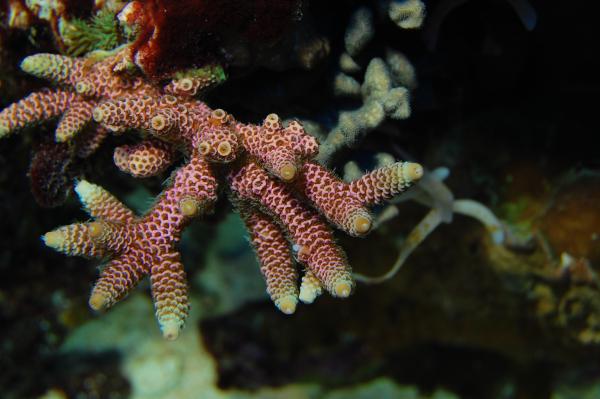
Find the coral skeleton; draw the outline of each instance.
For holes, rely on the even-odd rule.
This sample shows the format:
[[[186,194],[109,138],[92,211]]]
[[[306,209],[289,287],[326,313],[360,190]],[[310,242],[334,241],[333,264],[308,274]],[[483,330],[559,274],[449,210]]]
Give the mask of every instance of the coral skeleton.
[[[85,180],[79,180],[74,188],[92,221],[64,226],[45,234],[43,238],[46,245],[66,254],[104,259],[105,263],[88,302],[94,310],[106,310],[125,297],[145,275],[150,277],[157,318],[164,337],[175,340],[183,326],[189,309],[186,277],[177,247],[182,231],[192,218],[210,213],[218,195],[218,187],[226,192],[245,222],[272,300],[284,314],[295,312],[298,299],[310,304],[323,290],[340,299],[349,296],[354,288],[354,279],[344,251],[335,242],[330,224],[353,236],[363,236],[371,230],[373,218],[368,208],[402,193],[422,176],[423,168],[417,163],[395,161],[350,182],[344,182],[314,160],[319,152],[318,140],[304,131],[302,124],[294,120],[284,124],[276,114],[269,114],[260,125],[240,123],[222,109],[212,109],[189,94],[182,79],[162,87],[123,68],[124,50],[81,58],[44,54],[27,57],[21,65],[25,71],[56,83],[58,88],[31,94],[0,112],[0,138],[37,123],[60,117],[56,131],[56,141],[69,143],[79,138],[89,123],[98,132],[85,148],[92,152],[108,131],[120,134],[129,130],[140,130],[145,138],[136,144],[117,147],[114,152],[114,161],[118,169],[135,177],[155,176],[171,167],[181,157],[184,164],[174,171],[167,186],[147,213],[137,216],[107,191]],[[300,288],[295,262],[304,268]],[[211,78],[191,84],[212,84]]]

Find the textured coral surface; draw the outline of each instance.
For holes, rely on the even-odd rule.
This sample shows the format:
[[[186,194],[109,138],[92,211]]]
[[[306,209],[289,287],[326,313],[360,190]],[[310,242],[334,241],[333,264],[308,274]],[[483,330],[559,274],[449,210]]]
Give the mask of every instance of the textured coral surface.
[[[119,133],[129,129],[141,130],[152,137],[132,146],[127,145],[116,148],[113,161],[119,169],[136,177],[154,176],[172,165],[178,152],[185,156],[184,165],[173,174],[166,189],[146,214],[138,218],[114,197],[99,187],[81,179],[74,188],[93,222],[64,226],[43,236],[45,244],[65,254],[108,259],[92,292],[89,303],[96,310],[108,308],[127,295],[143,276],[150,275],[156,315],[165,339],[176,339],[186,319],[189,305],[185,273],[176,247],[184,227],[191,218],[209,212],[217,198],[217,175],[223,175],[235,201],[244,211],[270,295],[278,308],[287,314],[295,312],[298,296],[314,300],[315,284],[320,285],[332,295],[344,298],[351,294],[354,284],[350,267],[342,250],[335,242],[326,220],[352,235],[361,236],[369,232],[373,220],[366,207],[378,203],[404,191],[423,174],[422,167],[416,163],[401,162],[383,167],[349,184],[344,183],[323,167],[309,161],[318,153],[318,143],[296,120],[284,125],[276,114],[267,115],[262,125],[242,125],[222,109],[212,110],[204,103],[186,95],[179,97],[169,94],[138,76],[131,76],[120,68],[126,58],[126,48],[99,60],[43,54],[28,57],[21,64],[22,69],[36,76],[46,78],[66,88],[34,93],[0,112],[0,136],[6,136],[22,128],[61,116],[55,135],[56,142],[71,141],[88,123],[96,131],[108,130]],[[310,272],[314,283],[306,286],[311,295],[288,287],[281,293],[279,278],[293,286],[297,277],[289,247],[296,253],[295,259]],[[272,239],[262,239],[263,229],[271,229]]]

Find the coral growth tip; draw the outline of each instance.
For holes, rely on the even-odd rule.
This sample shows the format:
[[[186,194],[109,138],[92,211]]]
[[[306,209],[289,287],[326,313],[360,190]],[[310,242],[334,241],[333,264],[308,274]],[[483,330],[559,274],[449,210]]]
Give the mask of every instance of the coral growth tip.
[[[38,55],[30,55],[32,56],[28,56],[23,59],[20,65],[21,70],[22,70],[27,73],[34,74],[35,71],[40,62],[40,60],[44,59]]]
[[[49,232],[42,236],[42,239],[47,246],[57,250],[62,246],[64,241],[64,237],[61,231],[57,230],[56,230]]]
[[[163,337],[163,338],[169,341],[172,341],[177,339],[179,335],[180,331],[180,325],[179,323],[169,322],[171,323],[166,323],[162,325],[161,324],[161,329]]]
[[[406,171],[408,179],[411,181],[415,181],[419,179],[423,176],[424,171],[422,165],[421,165],[417,163],[407,163],[406,167]]]
[[[91,308],[96,311],[101,311],[106,309],[108,304],[108,298],[104,293],[98,292],[92,292],[92,293],[88,302],[88,303],[90,307]]]
[[[285,297],[280,299],[276,302],[276,306],[277,306],[279,310],[285,314],[289,315],[294,313],[296,309],[297,302],[297,298],[294,296],[287,296]]]
[[[350,283],[347,281],[341,281],[336,283],[334,289],[335,291],[335,295],[340,298],[346,298],[350,295],[352,287]]]

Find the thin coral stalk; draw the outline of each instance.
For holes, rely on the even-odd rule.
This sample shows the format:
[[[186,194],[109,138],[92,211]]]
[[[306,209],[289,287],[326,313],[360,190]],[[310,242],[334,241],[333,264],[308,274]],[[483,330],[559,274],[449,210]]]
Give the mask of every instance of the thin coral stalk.
[[[409,234],[402,245],[398,256],[392,267],[383,275],[375,277],[371,277],[355,272],[354,277],[357,281],[369,284],[376,284],[384,282],[390,279],[396,275],[410,255],[424,240],[442,222],[441,213],[439,209],[433,208],[428,213],[414,229]]]

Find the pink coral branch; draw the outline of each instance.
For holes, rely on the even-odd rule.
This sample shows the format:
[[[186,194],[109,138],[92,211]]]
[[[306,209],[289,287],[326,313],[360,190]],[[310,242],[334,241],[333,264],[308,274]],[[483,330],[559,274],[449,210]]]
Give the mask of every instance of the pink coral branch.
[[[332,295],[340,297],[346,297],[351,293],[353,282],[350,270],[343,252],[335,243],[331,231],[318,216],[305,207],[302,203],[291,195],[283,183],[272,180],[257,164],[249,163],[231,176],[230,181],[232,190],[243,199],[259,204],[279,219],[288,232],[293,243],[298,246],[298,260],[310,269]]]
[[[0,112],[0,139],[18,129],[22,128],[57,117],[66,111],[73,102],[78,101],[80,97],[75,93],[68,91],[60,90],[54,91],[44,90],[39,92],[35,92],[17,102],[12,104]]]
[[[165,142],[156,140],[145,140],[134,145],[124,145],[116,148],[114,152],[113,159],[116,166],[122,171],[130,174],[135,177],[147,177],[154,176],[163,172],[176,160],[176,154],[169,144]]]
[[[297,274],[293,261],[290,245],[280,227],[267,215],[250,205],[239,202],[238,210],[250,234],[251,243],[255,250],[260,264],[260,268],[267,285],[267,291],[275,304],[283,313],[290,314],[294,313],[298,299]]]
[[[166,339],[176,339],[188,314],[189,304],[185,272],[177,248],[183,230],[193,217],[210,211],[217,198],[217,179],[210,164],[223,163],[219,167],[249,231],[271,298],[280,310],[287,314],[295,312],[298,299],[310,304],[324,289],[339,298],[351,295],[354,283],[345,254],[335,242],[332,231],[322,217],[351,235],[360,236],[369,232],[372,222],[368,207],[403,192],[423,173],[419,164],[400,162],[374,171],[349,184],[343,182],[327,169],[311,161],[319,151],[318,142],[295,120],[284,125],[277,114],[269,114],[260,125],[242,124],[222,109],[212,109],[186,92],[179,97],[164,92],[178,94],[187,87],[183,80],[169,84],[163,90],[142,77],[126,74],[127,53],[121,51],[102,59],[79,59],[45,54],[29,57],[22,63],[24,70],[62,85],[64,89],[35,93],[0,112],[0,137],[26,125],[63,115],[55,134],[58,141],[75,140],[77,156],[87,156],[100,144],[109,131],[118,132],[133,129],[145,131],[147,138],[136,144],[118,147],[114,153],[114,162],[120,169],[137,177],[153,176],[166,170],[182,152],[186,163],[175,172],[149,212],[139,217],[104,189],[85,181],[77,182],[75,190],[93,221],[61,227],[44,235],[46,245],[66,254],[105,258],[107,262],[90,296],[89,305],[96,310],[108,309],[128,294],[145,275],[150,277],[157,318]],[[307,267],[299,291],[295,260]],[[86,128],[91,115],[95,122]]]
[[[107,308],[126,295],[137,283],[144,274],[150,274],[157,316],[164,336],[168,339],[176,338],[185,320],[189,307],[185,274],[175,246],[179,241],[183,229],[192,217],[208,211],[216,199],[217,186],[208,164],[197,156],[175,173],[171,186],[162,193],[154,206],[145,216],[138,218],[118,200],[100,187],[84,181],[78,183],[76,190],[87,212],[97,220],[89,223],[65,226],[46,234],[43,238],[47,245],[70,255],[81,255],[101,257],[112,256],[113,260],[105,268],[90,297],[90,306],[98,310]]]

